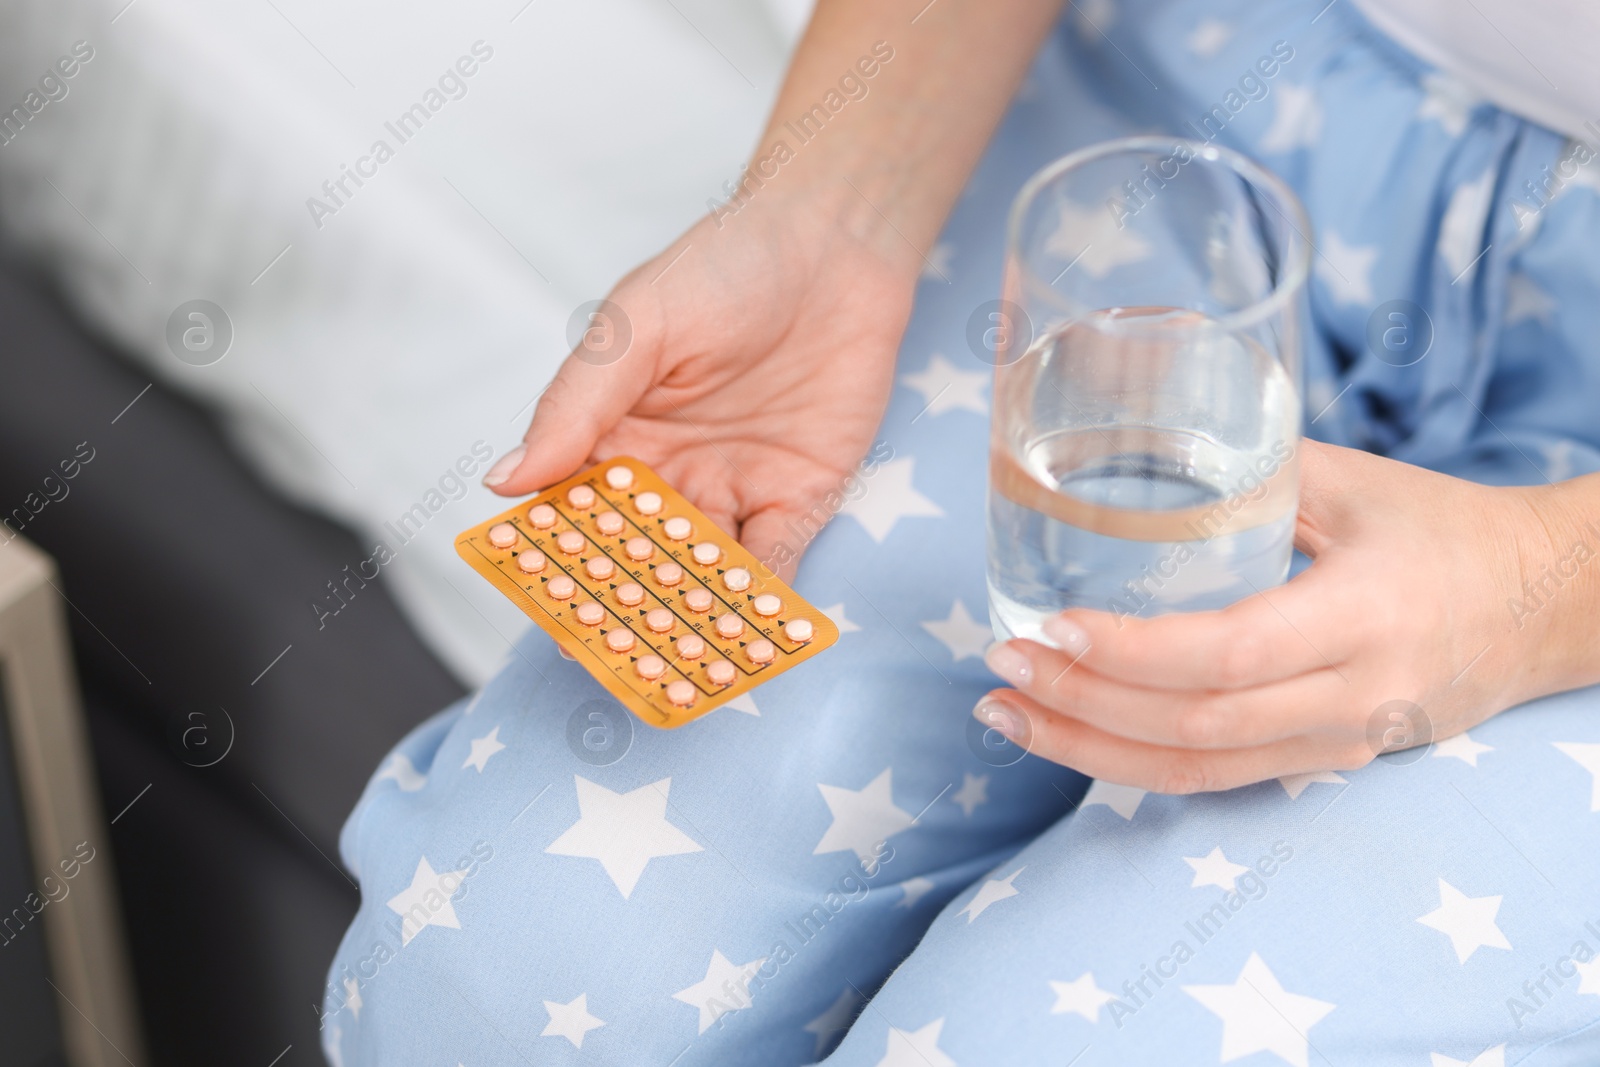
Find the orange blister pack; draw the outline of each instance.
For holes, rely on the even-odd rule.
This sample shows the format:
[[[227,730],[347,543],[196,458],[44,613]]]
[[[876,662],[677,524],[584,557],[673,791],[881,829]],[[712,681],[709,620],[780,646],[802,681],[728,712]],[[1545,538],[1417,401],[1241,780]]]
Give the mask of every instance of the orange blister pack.
[[[466,562],[503,592],[642,721],[665,729],[683,725],[829,648],[839,637],[834,621],[800,597],[639,460],[621,456],[579,473],[456,537],[456,550]]]

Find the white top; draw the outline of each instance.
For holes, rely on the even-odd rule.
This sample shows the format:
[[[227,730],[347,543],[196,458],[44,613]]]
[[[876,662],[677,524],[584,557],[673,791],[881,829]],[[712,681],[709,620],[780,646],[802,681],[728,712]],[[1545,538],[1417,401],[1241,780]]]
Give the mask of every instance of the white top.
[[[1457,79],[1492,103],[1562,133],[1593,143],[1600,138],[1600,67],[1593,54],[1600,45],[1600,2],[1587,0],[1353,0],[1367,18],[1408,50]]]

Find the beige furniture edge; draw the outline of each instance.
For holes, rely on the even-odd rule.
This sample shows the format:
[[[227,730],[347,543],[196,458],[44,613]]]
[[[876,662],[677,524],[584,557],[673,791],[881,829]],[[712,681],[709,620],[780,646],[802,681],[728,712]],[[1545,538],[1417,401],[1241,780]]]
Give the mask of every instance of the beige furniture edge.
[[[145,1062],[120,921],[109,835],[100,807],[70,654],[64,613],[68,608],[51,558],[19,536],[0,544],[0,670],[29,842],[38,879],[58,868],[86,840],[96,849],[94,859],[80,868],[66,899],[45,906],[41,915],[68,1061],[75,1067],[108,1067]]]

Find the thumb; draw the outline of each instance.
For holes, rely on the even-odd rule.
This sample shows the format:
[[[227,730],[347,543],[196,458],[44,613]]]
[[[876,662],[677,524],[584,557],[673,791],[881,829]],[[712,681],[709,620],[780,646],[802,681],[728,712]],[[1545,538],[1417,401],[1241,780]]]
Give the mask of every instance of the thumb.
[[[1354,481],[1359,485],[1359,474],[1353,468],[1375,458],[1359,450],[1318,442],[1306,437],[1299,444],[1299,471],[1300,487],[1295,539],[1297,547],[1313,559],[1333,542],[1342,526]]]
[[[785,583],[793,583],[801,557],[810,542],[820,530],[814,515],[787,506],[769,506],[747,517],[740,530],[740,541],[747,550],[759,560],[765,569]]]
[[[482,484],[505,497],[537,491],[574,473],[589,460],[599,442],[640,399],[654,381],[653,358],[646,359],[638,340],[625,328],[626,316],[608,301],[591,318],[592,325],[540,397],[522,444],[502,457],[486,475]],[[607,318],[608,308],[617,318]]]

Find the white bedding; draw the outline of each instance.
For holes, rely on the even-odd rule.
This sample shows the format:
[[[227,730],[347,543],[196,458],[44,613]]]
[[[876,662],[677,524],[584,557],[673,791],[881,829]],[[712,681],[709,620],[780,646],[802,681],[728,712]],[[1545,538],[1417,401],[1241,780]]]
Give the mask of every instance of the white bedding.
[[[750,152],[808,0],[462,0],[451,5],[331,0],[14,0],[0,8],[0,110],[24,107],[0,147],[0,226],[49,266],[84,316],[166,382],[211,403],[244,453],[276,485],[297,499],[347,522],[395,555],[384,567],[409,619],[466,682],[484,679],[528,621],[454,557],[452,535],[502,505],[476,483],[487,462],[520,439],[533,399],[565,352],[569,314],[703,213]],[[228,355],[207,367],[183,363],[167,348],[167,317],[182,303],[201,297],[223,307],[235,330]],[[328,590],[306,589],[307,611],[337,627]],[[93,54],[66,79],[55,64],[78,44]],[[415,104],[438,106],[398,133],[390,127]],[[368,175],[358,187],[344,170],[357,165]],[[116,413],[83,412],[86,427]],[[381,139],[391,151],[380,164],[372,152]]]

